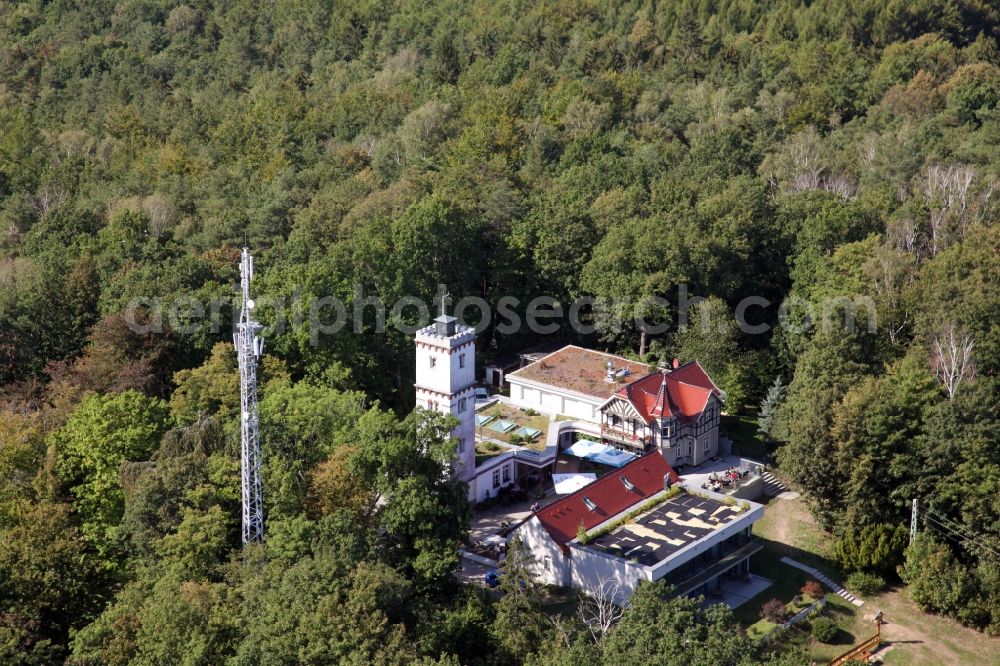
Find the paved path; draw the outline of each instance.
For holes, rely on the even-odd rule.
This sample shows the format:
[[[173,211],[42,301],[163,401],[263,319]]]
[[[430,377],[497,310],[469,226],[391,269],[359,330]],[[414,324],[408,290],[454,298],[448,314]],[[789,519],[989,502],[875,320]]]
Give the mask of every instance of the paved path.
[[[461,566],[454,573],[460,582],[467,585],[473,585],[484,586],[485,574],[496,566],[493,566],[474,561],[468,558],[462,556],[461,561]]]
[[[814,576],[821,582],[834,591],[834,593],[858,607],[862,606],[864,602],[831,579],[820,572],[816,569],[785,556],[781,558],[782,562],[788,565],[806,572]]]

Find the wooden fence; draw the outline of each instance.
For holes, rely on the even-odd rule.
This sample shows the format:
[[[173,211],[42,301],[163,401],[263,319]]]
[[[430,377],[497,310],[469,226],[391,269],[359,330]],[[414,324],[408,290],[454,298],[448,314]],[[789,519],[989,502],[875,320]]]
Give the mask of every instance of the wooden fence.
[[[862,659],[867,660],[870,655],[876,650],[881,643],[881,627],[883,623],[883,617],[880,611],[876,617],[876,634],[865,641],[837,657],[827,666],[840,666],[853,659]]]

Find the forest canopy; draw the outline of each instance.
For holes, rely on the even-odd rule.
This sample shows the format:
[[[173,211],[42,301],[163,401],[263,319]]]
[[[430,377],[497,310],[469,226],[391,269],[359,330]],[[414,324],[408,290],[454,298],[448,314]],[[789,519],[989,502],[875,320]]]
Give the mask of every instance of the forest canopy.
[[[901,577],[921,606],[985,631],[1000,633],[1000,326],[1000,11],[986,0],[711,0],[670,2],[310,2],[0,1],[0,654],[3,663],[143,664],[166,663],[567,663],[651,659],[667,640],[644,631],[643,616],[688,617],[707,643],[700,664],[759,663],[765,659],[730,631],[733,618],[644,592],[617,630],[593,647],[584,633],[524,645],[525,617],[544,623],[530,594],[495,604],[452,578],[470,509],[462,488],[444,475],[452,445],[414,407],[412,337],[393,325],[380,332],[363,298],[433,300],[442,284],[452,296],[527,302],[542,295],[565,305],[584,296],[620,304],[623,326],[584,334],[561,325],[552,336],[654,362],[700,358],[726,392],[730,413],[760,411],[780,469],[803,490],[815,515],[837,540],[844,567]],[[350,325],[320,336],[294,317],[269,333],[260,389],[269,542],[241,556],[239,545],[238,392],[230,323],[242,243],[254,249],[262,304],[339,298]],[[908,549],[895,535],[914,497],[974,539],[954,540],[929,531]],[[498,332],[495,312],[476,342],[483,358],[542,342],[537,332]],[[746,333],[732,314],[748,296],[769,302],[753,314],[769,330]],[[182,308],[159,320],[153,304],[218,303],[214,319]],[[711,328],[682,327],[683,293],[701,299],[689,318]],[[823,312],[838,323],[859,302],[852,330],[820,326]],[[636,313],[666,329],[655,333],[634,321]],[[265,305],[261,316],[275,325],[278,308]]]

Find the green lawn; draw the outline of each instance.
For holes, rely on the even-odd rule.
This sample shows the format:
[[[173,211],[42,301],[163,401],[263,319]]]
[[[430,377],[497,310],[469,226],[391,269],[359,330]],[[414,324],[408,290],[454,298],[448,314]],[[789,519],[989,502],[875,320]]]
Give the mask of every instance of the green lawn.
[[[746,628],[747,635],[754,640],[760,640],[772,632],[778,625],[765,619],[761,619]]]
[[[823,614],[834,620],[840,630],[831,644],[820,643],[810,636],[808,623],[782,634],[779,643],[801,649],[810,662],[825,664],[851,647],[874,634],[875,628],[871,618],[876,610],[883,610],[888,623],[883,629],[885,644],[884,663],[912,666],[938,666],[942,664],[983,664],[1000,663],[996,657],[1000,640],[961,626],[952,620],[921,612],[902,590],[891,590],[865,598],[865,605],[859,608],[831,593],[826,594],[827,604]],[[771,500],[762,519],[755,524],[753,533],[765,541],[765,549],[751,558],[751,571],[774,580],[776,584],[736,611],[737,616],[749,630],[759,619],[759,608],[772,597],[788,601],[808,577],[805,573],[781,563],[780,556],[785,555],[817,568],[836,580],[843,582],[844,577],[830,557],[832,540],[811,517],[803,500]]]
[[[478,466],[490,458],[497,456],[507,451],[507,448],[492,442],[482,441],[476,443],[476,465]]]
[[[527,426],[541,431],[540,435],[530,442],[520,442],[520,445],[535,451],[544,451],[546,444],[547,432],[550,425],[550,421],[547,415],[536,413],[532,414],[525,410],[499,402],[495,402],[487,407],[476,412],[481,415],[490,415],[500,419],[516,423],[517,427],[506,433],[501,433],[489,428],[489,424],[482,426],[477,426],[477,433],[482,437],[486,437],[509,443],[512,435],[522,427]]]
[[[815,567],[837,580],[842,580],[842,574],[829,557],[830,539],[812,518],[801,500],[788,501],[772,500],[765,511],[764,517],[754,525],[754,534],[764,541],[766,547],[751,558],[751,571],[774,581],[773,586],[735,610],[736,617],[747,629],[748,635],[759,637],[772,628],[771,623],[761,620],[760,610],[768,600],[775,598],[789,605],[806,582],[815,579],[806,573],[781,562],[781,557],[786,556]],[[777,643],[801,649],[810,660],[825,663],[842,653],[859,640],[871,633],[870,628],[862,622],[860,609],[828,590],[825,596],[827,604],[822,613],[836,622],[839,631],[830,645],[821,643],[811,638],[808,621],[782,634]],[[809,604],[805,602],[789,609],[795,613]]]
[[[738,607],[735,611],[736,618],[744,625],[751,625],[761,619],[761,609],[765,603],[775,598],[787,604],[797,595],[804,584],[812,578],[802,571],[780,562],[781,553],[777,553],[767,544],[765,549],[753,555],[750,561],[750,570],[755,574],[773,580],[773,585],[763,592],[749,601]]]

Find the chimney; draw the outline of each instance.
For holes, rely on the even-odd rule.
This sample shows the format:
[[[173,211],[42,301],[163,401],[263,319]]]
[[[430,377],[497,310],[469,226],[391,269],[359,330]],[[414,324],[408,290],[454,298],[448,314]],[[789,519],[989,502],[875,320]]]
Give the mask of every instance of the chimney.
[[[680,363],[679,359],[675,357],[672,362],[673,368],[675,369],[679,368],[680,364]]]

